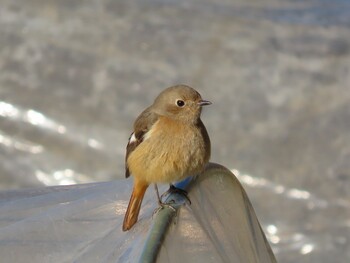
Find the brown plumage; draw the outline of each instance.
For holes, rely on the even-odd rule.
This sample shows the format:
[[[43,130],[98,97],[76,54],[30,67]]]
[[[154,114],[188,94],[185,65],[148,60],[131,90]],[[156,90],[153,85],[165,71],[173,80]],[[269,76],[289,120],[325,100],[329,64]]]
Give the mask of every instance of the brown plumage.
[[[129,230],[137,221],[141,205],[145,192],[150,184],[163,183],[169,183],[181,180],[188,176],[200,173],[204,168],[205,164],[209,161],[210,153],[210,140],[207,131],[200,118],[201,110],[202,106],[212,104],[208,101],[202,100],[200,94],[192,88],[184,85],[179,85],[166,89],[160,93],[151,106],[144,110],[136,120],[134,124],[134,131],[130,137],[126,153],[126,177],[132,174],[134,178],[134,185],[133,190],[125,216],[123,224],[123,231]]]

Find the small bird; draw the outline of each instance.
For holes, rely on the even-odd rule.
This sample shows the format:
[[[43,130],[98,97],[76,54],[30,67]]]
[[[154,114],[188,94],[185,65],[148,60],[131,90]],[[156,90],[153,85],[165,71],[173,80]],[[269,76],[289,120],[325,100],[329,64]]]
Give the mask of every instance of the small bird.
[[[174,189],[171,183],[202,172],[210,157],[211,147],[209,137],[205,127],[200,118],[202,106],[208,105],[212,102],[202,99],[200,94],[194,89],[185,85],[177,85],[166,89],[159,94],[152,105],[144,110],[138,117],[134,124],[134,130],[129,139],[126,149],[126,156],[125,160],[126,172],[126,179],[132,174],[134,178],[134,184],[132,193],[125,216],[122,229],[125,231],[129,230],[137,221],[142,202],[145,192],[150,184],[155,184],[156,193],[160,206],[164,205],[161,201],[158,190],[157,183],[170,183],[171,189]]]

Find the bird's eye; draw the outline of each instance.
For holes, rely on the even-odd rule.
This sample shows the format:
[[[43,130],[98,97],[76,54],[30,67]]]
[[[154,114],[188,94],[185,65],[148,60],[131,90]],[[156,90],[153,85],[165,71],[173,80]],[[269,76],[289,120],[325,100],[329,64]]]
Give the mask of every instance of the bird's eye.
[[[185,103],[183,100],[177,100],[176,102],[177,106],[182,107],[186,104]]]

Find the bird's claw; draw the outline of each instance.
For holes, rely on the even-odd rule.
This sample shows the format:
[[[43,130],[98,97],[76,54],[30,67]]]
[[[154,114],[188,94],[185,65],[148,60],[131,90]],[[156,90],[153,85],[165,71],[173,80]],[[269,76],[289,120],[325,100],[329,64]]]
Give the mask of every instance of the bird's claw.
[[[168,190],[161,195],[161,198],[166,195],[169,195],[173,193],[179,194],[183,196],[187,201],[189,204],[190,205],[191,205],[191,201],[188,196],[188,192],[187,191],[180,188],[178,188],[171,184]],[[175,202],[174,200],[171,201]]]
[[[167,203],[159,203],[159,205],[154,211],[152,215],[152,217],[157,213],[166,207],[172,210],[172,211],[176,212],[176,208],[174,208],[174,207]],[[173,202],[174,204],[174,200],[172,200]]]

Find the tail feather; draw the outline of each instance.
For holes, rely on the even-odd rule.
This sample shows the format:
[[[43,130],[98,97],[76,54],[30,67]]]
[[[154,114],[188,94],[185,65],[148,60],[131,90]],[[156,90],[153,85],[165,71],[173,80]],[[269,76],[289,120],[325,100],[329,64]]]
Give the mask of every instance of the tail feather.
[[[136,184],[136,181],[133,190],[124,219],[123,223],[123,227],[122,230],[125,231],[129,230],[137,221],[144,195],[149,185],[145,184]]]

